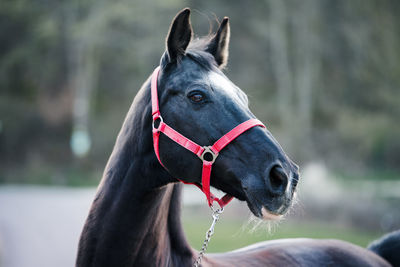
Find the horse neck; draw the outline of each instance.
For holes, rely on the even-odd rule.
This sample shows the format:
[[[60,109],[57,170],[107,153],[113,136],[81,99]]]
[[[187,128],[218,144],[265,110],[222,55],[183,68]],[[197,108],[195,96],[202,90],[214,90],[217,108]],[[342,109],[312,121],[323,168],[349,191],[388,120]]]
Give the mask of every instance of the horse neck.
[[[141,90],[135,99],[122,127],[115,146],[107,165],[82,233],[78,251],[77,266],[183,266],[190,265],[193,255],[185,237],[180,220],[180,194],[181,190],[179,184],[170,184],[175,181],[158,163],[153,151],[151,139],[151,112],[148,104],[150,101],[148,83]]]

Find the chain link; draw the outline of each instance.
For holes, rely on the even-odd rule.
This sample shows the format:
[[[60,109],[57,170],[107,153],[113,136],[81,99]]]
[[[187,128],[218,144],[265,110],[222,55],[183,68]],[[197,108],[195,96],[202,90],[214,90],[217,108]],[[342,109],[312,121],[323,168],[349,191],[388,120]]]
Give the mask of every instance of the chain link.
[[[206,237],[203,243],[202,247],[196,260],[193,266],[196,267],[200,267],[202,259],[206,251],[212,235],[214,234],[214,229],[216,224],[219,219],[220,213],[221,215],[224,210],[224,208],[223,207],[219,209],[215,209],[211,206],[212,212],[213,210],[212,216],[213,220],[211,226],[207,232],[206,233]]]

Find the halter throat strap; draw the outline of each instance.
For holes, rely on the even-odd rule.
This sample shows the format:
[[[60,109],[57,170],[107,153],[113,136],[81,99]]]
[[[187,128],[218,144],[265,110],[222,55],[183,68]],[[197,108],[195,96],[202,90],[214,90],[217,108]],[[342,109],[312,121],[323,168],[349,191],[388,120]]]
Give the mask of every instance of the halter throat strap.
[[[178,132],[164,122],[159,109],[157,84],[160,67],[157,67],[152,74],[151,83],[152,121],[153,144],[155,153],[160,164],[166,169],[167,169],[161,161],[159,151],[159,138],[161,133],[188,150],[197,155],[202,162],[202,178],[201,185],[194,183],[187,183],[180,179],[177,179],[186,184],[195,184],[206,196],[208,204],[211,208],[215,200],[220,206],[222,208],[230,202],[233,197],[226,193],[222,198],[218,198],[210,192],[210,181],[213,164],[217,158],[221,150],[241,134],[253,127],[258,126],[265,127],[263,123],[256,119],[250,119],[238,125],[219,139],[211,146],[201,146]]]

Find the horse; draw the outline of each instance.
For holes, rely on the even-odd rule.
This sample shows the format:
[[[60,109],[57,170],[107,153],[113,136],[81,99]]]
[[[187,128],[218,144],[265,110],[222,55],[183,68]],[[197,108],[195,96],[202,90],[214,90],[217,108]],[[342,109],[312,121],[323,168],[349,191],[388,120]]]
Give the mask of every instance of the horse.
[[[207,194],[205,173],[208,169],[208,181],[211,186],[227,193],[228,198],[219,198],[205,194],[211,207],[216,199],[220,205],[226,205],[231,197],[244,201],[255,216],[267,220],[279,219],[291,207],[299,178],[299,168],[285,153],[279,144],[261,122],[254,122],[255,117],[249,109],[247,95],[228,79],[222,71],[227,62],[230,33],[229,20],[226,16],[213,36],[192,40],[193,33],[190,21],[190,9],[186,8],[178,13],[172,21],[166,41],[166,49],[161,58],[159,67],[143,85],[135,97],[124,121],[105,169],[80,238],[76,263],[77,267],[102,266],[193,266],[198,252],[191,248],[185,236],[181,222],[181,182],[196,184]],[[205,255],[200,266],[391,266],[389,262],[374,252],[351,244],[336,240],[285,239],[264,242],[227,253]],[[218,154],[212,151],[216,141],[249,121],[254,123],[238,132]],[[173,129],[176,140],[160,129],[161,125]],[[202,155],[190,150],[197,143]],[[158,95],[155,101],[152,92],[155,86]],[[384,241],[374,247],[385,247]],[[198,160],[207,154],[209,159]],[[154,112],[154,105],[160,108]],[[400,239],[395,237],[395,245]],[[213,147],[205,147],[213,143]]]

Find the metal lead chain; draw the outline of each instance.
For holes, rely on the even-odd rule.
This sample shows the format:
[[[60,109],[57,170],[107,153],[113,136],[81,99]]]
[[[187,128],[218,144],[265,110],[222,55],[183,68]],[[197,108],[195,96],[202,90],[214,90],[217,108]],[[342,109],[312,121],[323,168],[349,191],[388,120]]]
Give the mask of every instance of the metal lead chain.
[[[219,219],[220,213],[221,215],[224,210],[224,208],[223,207],[219,209],[215,209],[211,206],[212,212],[213,210],[212,216],[213,220],[211,226],[207,232],[206,231],[206,236],[201,249],[197,258],[193,266],[196,267],[200,267],[201,265],[200,266],[203,257],[206,251],[212,235],[214,234],[214,229],[216,224]]]

